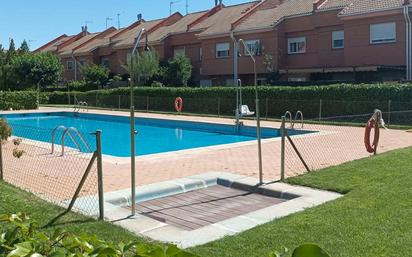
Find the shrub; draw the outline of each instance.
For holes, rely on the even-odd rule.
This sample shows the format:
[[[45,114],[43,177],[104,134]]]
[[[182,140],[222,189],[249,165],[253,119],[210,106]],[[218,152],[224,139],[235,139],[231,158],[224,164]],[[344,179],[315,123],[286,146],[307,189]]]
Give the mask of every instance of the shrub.
[[[0,119],[0,143],[4,142],[2,141],[7,141],[7,140],[11,135],[12,131],[11,127],[10,127],[5,119]]]
[[[183,55],[178,55],[169,61],[167,66],[166,73],[167,78],[165,79],[167,80],[169,85],[178,85],[187,86],[188,82],[192,75],[192,66],[189,58]]]
[[[37,107],[36,101],[37,93],[34,91],[0,91],[0,110],[7,110],[11,109],[15,110],[26,109],[36,109]],[[48,98],[47,94],[41,94],[40,97],[40,103],[46,103],[48,102]]]
[[[0,221],[7,224],[1,227],[0,248],[0,256],[20,257],[47,256],[94,256],[117,257],[127,256],[134,257],[196,257],[196,256],[179,249],[175,245],[161,246],[152,244],[138,243],[133,242],[129,243],[121,243],[117,245],[97,239],[97,237],[92,235],[78,235],[64,231],[56,230],[50,233],[45,233],[37,229],[36,224],[29,220],[27,216],[23,214],[15,214],[11,215],[0,215]]]
[[[307,118],[316,118],[319,114],[320,99],[322,99],[322,117],[368,113],[379,107],[383,111],[388,111],[388,100],[392,100],[392,110],[412,110],[412,84],[387,84],[353,85],[343,84],[327,86],[299,87],[263,86],[259,88],[259,96],[261,100],[261,112],[262,116],[278,118],[288,110],[293,111],[302,110]],[[147,97],[149,97],[149,110],[156,111],[173,111],[173,99],[179,96],[183,98],[186,112],[209,114],[233,115],[234,111],[236,91],[233,87],[192,88],[186,87],[139,87],[135,89],[136,101],[136,109],[146,110]],[[88,101],[89,105],[107,108],[118,108],[119,104],[117,99],[119,95],[128,97],[131,89],[125,88],[92,91],[76,94],[78,98]],[[254,105],[255,91],[254,87],[243,87],[243,102],[253,108]],[[49,95],[50,102],[54,104],[67,104],[67,93],[54,93]],[[119,103],[124,108],[128,108],[127,101]]]
[[[87,84],[91,87],[95,89],[97,89],[106,85],[109,79],[109,71],[108,69],[104,67],[99,65],[93,64],[94,65],[89,65],[81,67],[81,73],[82,73]]]

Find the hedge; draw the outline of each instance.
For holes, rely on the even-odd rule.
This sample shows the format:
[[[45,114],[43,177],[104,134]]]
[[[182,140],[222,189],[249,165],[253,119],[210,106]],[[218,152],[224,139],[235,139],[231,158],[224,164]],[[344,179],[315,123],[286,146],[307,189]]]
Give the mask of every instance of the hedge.
[[[412,84],[385,83],[383,84],[337,84],[325,86],[298,87],[284,86],[263,86],[259,87],[259,94],[261,98],[284,99],[307,100],[321,99],[338,100],[363,101],[385,101],[390,99],[394,101],[412,101]],[[202,88],[180,87],[136,87],[135,94],[139,96],[172,97],[204,98],[213,97],[234,98],[236,92],[234,87],[218,87]],[[111,89],[97,90],[85,92],[73,92],[74,94],[83,96],[94,95],[129,95],[130,89],[128,88]],[[67,92],[56,92],[50,94],[50,103],[56,104],[65,101],[61,99],[67,99]],[[255,92],[254,87],[243,87],[243,96],[246,98],[254,98]]]
[[[35,109],[37,106],[37,92],[35,91],[0,91],[0,110],[7,110],[11,109],[15,110],[26,109]],[[40,101],[43,103],[47,103],[48,101],[47,95],[42,94],[41,97]]]

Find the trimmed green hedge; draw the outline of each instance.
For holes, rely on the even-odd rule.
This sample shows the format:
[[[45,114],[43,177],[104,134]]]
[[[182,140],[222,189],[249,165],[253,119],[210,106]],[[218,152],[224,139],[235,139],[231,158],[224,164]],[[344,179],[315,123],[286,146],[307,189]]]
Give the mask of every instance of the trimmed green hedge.
[[[11,109],[15,110],[26,109],[34,109],[37,107],[36,102],[37,95],[36,91],[0,91],[0,110],[7,110]],[[40,102],[43,103],[47,103],[48,101],[47,95],[42,94],[41,97]]]
[[[340,84],[324,86],[301,87],[265,86],[259,87],[259,94],[261,98],[284,99],[307,100],[321,99],[336,100],[365,101],[384,101],[388,100],[399,101],[412,101],[412,84],[386,83],[384,84],[361,84],[357,85],[347,84]],[[137,87],[134,92],[138,96],[167,97],[173,97],[204,98],[213,97],[234,98],[236,93],[235,88],[231,87],[189,88],[191,87],[164,87],[160,88],[144,87]],[[96,95],[129,95],[129,88],[117,88],[113,89],[97,90],[85,92],[73,92],[74,94],[83,96]],[[55,104],[63,102],[67,102],[67,92],[56,92],[50,94],[50,103]],[[243,87],[243,96],[246,98],[254,98],[255,92],[254,87]]]

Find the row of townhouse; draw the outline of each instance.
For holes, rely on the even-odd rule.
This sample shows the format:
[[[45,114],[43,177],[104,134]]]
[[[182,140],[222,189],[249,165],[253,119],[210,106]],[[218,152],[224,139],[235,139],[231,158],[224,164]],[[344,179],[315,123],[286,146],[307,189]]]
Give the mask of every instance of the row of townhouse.
[[[89,33],[85,26],[79,34],[70,36],[62,35],[36,50],[36,52],[54,52],[59,55],[65,68],[64,76],[67,81],[80,78],[79,66],[89,63],[101,64],[109,68],[112,73],[122,75],[126,73],[123,66],[135,43],[139,31],[144,28],[149,43],[159,54],[161,59],[166,60],[178,54],[184,54],[192,61],[194,82],[203,86],[233,84],[234,70],[234,46],[231,35],[237,39],[242,38],[248,47],[255,55],[259,83],[264,83],[269,65],[278,72],[281,80],[298,81],[321,80],[390,80],[411,79],[411,35],[410,0],[316,0],[262,0],[235,5],[226,6],[220,1],[209,10],[183,15],[176,13],[166,18],[148,21],[141,18],[129,26],[121,29],[110,28],[100,33]],[[250,56],[246,54],[244,48],[239,50],[239,77],[246,83],[253,83],[254,71]],[[267,56],[271,56],[271,62],[267,62]]]

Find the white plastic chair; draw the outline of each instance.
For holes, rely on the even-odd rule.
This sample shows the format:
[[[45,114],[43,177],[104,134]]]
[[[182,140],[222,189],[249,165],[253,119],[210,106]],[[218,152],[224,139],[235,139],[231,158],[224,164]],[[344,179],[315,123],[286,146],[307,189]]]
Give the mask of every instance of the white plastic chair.
[[[250,111],[248,105],[241,105],[240,111],[240,115],[243,116],[251,116],[255,114],[255,112]]]

